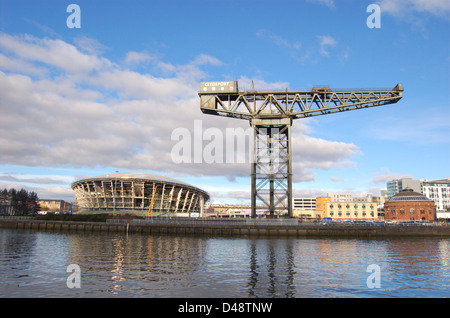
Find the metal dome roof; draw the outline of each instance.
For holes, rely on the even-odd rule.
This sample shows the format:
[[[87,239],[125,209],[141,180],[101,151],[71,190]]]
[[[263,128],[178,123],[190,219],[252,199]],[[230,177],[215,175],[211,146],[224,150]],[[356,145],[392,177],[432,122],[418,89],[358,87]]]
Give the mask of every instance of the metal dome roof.
[[[410,188],[406,188],[395,195],[389,200],[389,202],[408,201],[431,201],[431,200],[422,194],[415,192]]]

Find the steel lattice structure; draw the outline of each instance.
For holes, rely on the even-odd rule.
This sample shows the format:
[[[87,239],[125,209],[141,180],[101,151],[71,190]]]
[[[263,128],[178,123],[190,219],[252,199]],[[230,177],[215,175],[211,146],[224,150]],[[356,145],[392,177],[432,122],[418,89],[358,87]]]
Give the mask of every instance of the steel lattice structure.
[[[272,216],[276,214],[286,214],[292,218],[292,179],[291,126],[294,119],[306,118],[316,116],[391,104],[398,102],[402,97],[403,89],[400,83],[392,89],[357,89],[335,90],[325,87],[315,87],[310,90],[288,91],[239,91],[237,81],[220,81],[216,82],[201,82],[199,94],[201,111],[206,114],[249,120],[253,131],[251,179],[252,178],[251,200],[252,204],[252,217],[256,217],[257,202],[261,202],[265,210]]]

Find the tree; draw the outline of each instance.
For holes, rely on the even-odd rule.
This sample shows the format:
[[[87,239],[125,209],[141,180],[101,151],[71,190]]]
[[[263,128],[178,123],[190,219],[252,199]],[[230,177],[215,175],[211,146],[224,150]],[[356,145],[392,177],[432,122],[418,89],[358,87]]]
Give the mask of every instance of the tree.
[[[0,190],[0,199],[9,204],[9,213],[12,215],[34,215],[38,210],[39,212],[38,195],[34,192],[29,192],[24,189],[20,189],[19,191],[13,188],[12,189],[6,190],[7,189]]]

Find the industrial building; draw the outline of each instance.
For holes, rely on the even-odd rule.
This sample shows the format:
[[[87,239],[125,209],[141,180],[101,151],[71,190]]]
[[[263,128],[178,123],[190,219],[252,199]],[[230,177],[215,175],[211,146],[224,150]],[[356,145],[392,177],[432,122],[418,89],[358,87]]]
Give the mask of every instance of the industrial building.
[[[71,186],[75,194],[77,205],[92,210],[134,211],[147,215],[201,216],[203,213],[204,205],[209,199],[209,194],[201,189],[175,179],[164,176],[140,173],[116,173],[84,179],[74,182]]]

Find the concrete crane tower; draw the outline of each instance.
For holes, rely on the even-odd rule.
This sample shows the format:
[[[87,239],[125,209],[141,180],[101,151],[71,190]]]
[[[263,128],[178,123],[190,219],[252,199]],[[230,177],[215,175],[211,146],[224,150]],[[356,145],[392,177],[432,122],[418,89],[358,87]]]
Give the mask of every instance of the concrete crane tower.
[[[258,211],[266,214],[268,218],[284,215],[292,218],[292,164],[291,141],[291,127],[293,120],[310,117],[391,104],[398,102],[402,98],[403,92],[402,84],[398,84],[392,89],[360,89],[334,90],[327,87],[314,87],[310,90],[260,91],[251,90],[239,91],[237,81],[216,81],[214,82],[201,82],[199,94],[201,111],[206,114],[249,120],[253,134],[252,140],[251,171],[251,217],[256,218]]]

